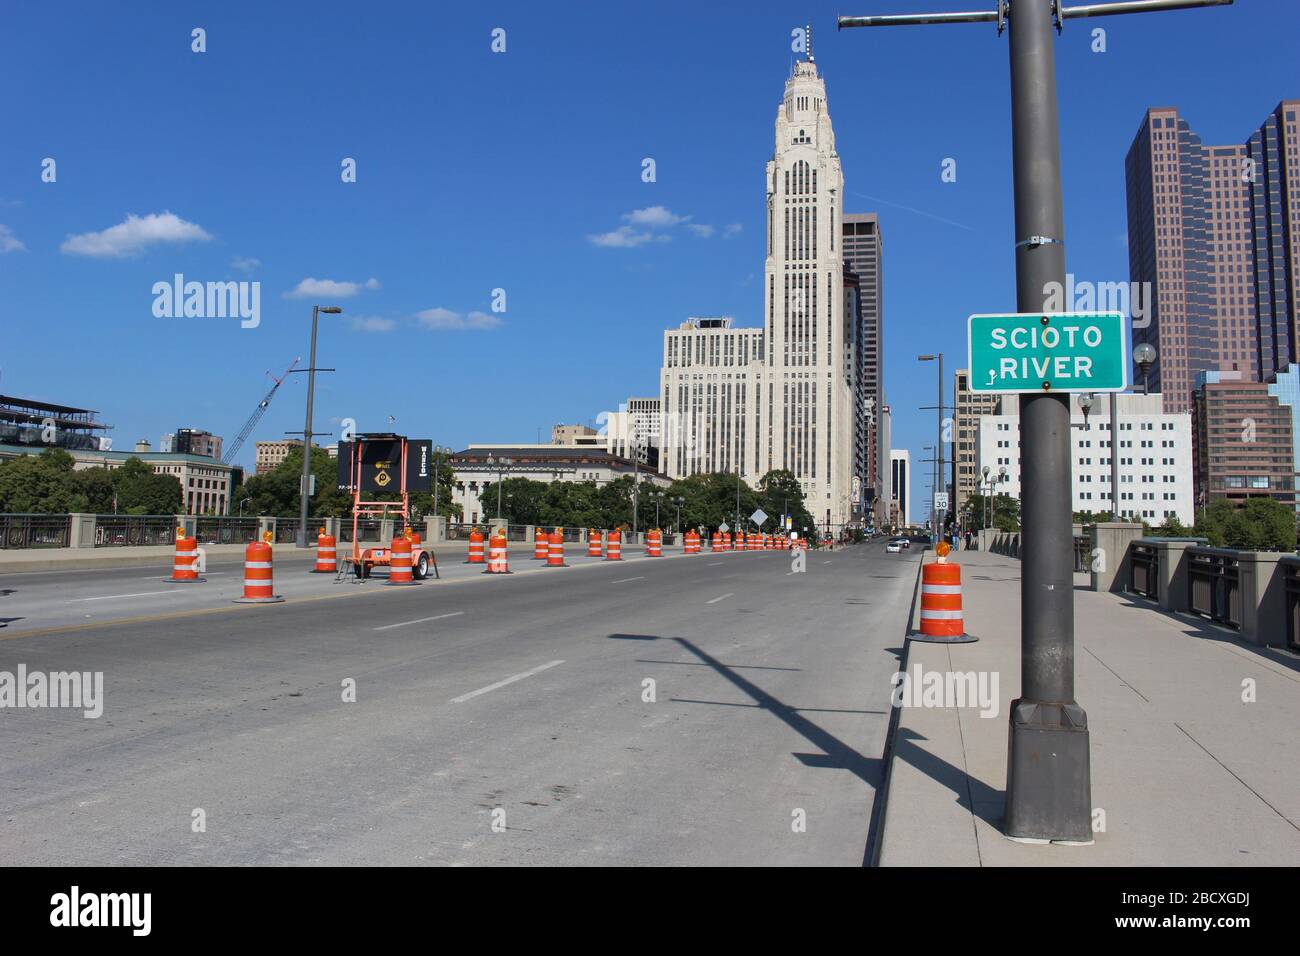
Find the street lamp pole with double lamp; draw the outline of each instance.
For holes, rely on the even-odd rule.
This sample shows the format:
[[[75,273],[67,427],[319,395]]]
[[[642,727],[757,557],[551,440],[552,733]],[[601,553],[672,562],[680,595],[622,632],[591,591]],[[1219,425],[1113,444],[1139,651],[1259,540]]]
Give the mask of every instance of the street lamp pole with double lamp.
[[[310,492],[313,406],[314,402],[314,376],[317,369],[315,365],[318,322],[319,314],[341,314],[343,310],[339,307],[322,306],[314,306],[311,332],[309,369],[304,370],[308,375],[308,383],[306,407],[306,417],[303,436],[303,466],[300,487],[300,524],[296,535],[295,544],[298,549],[308,547],[307,527]],[[333,369],[322,369],[322,371],[333,371]]]

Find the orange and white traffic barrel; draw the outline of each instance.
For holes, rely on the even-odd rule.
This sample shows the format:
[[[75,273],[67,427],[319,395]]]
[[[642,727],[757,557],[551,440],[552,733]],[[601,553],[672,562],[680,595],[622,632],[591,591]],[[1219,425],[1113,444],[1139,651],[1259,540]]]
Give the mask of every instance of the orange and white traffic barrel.
[[[402,534],[393,538],[390,548],[390,572],[386,585],[411,585],[415,583],[412,571],[412,545],[410,540]]]
[[[284,598],[274,594],[272,547],[264,541],[253,541],[247,546],[245,559],[243,597],[235,599],[235,603],[272,603],[283,602]]]
[[[548,534],[543,528],[537,527],[535,531],[533,559],[545,561],[548,556]]]
[[[589,529],[588,534],[588,556],[598,558],[602,557],[602,535],[601,531],[594,529]]]
[[[509,574],[507,537],[503,529],[498,528],[492,535],[489,544],[488,566],[484,573],[499,574]]]
[[[618,528],[608,532],[605,560],[612,561],[617,561],[621,560],[621,532]]]
[[[470,533],[468,548],[468,555],[465,563],[476,563],[480,564],[485,563],[484,542],[484,535],[476,526]]]
[[[712,533],[710,540],[710,551],[715,553],[722,550],[721,543],[721,534],[716,531]]]
[[[653,529],[647,532],[646,539],[646,557],[662,557],[662,534],[658,529]]]
[[[565,567],[564,554],[564,542],[562,529],[556,528],[548,535],[548,550],[547,567]]]
[[[335,536],[326,534],[322,528],[318,535],[317,544],[317,554],[315,566],[312,573],[337,573],[337,544]]]
[[[969,642],[977,639],[965,633],[964,628],[960,565],[946,561],[952,547],[946,542],[940,542],[936,548],[937,561],[923,565],[920,614],[920,631],[908,635],[914,640],[945,643]]]
[[[685,533],[685,542],[684,553],[689,554],[699,554],[701,550],[700,534],[693,529]]]
[[[200,578],[198,574],[198,549],[196,537],[185,535],[179,531],[176,539],[172,573],[171,577],[163,580],[169,583],[203,583],[204,579]]]

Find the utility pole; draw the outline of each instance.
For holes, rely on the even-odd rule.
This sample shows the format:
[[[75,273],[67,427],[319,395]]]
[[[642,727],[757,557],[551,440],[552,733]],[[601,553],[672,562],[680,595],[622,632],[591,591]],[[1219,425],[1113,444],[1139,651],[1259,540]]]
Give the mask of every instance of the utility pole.
[[[1092,841],[1089,739],[1086,713],[1074,697],[1074,628],[1069,396],[1046,393],[1021,395],[1022,478],[1021,697],[1011,705],[1004,833],[1011,838],[1075,843]],[[1009,32],[1017,310],[1022,313],[1042,313],[1047,283],[1065,283],[1065,269],[1058,110],[1052,29],[1072,18],[1229,4],[1233,0],[1128,0],[1065,8],[1059,0],[997,0],[996,11],[838,18],[839,27],[992,22]]]
[[[319,314],[340,314],[343,310],[338,307],[328,307],[314,306],[311,332],[309,368],[304,370],[295,370],[291,368],[290,371],[305,371],[308,375],[305,424],[303,435],[303,467],[300,482],[300,524],[296,534],[295,545],[298,549],[308,547],[307,526],[310,494],[312,437],[313,437],[312,424],[314,400],[314,377],[317,370],[315,364],[318,322]],[[331,368],[319,371],[335,371]]]

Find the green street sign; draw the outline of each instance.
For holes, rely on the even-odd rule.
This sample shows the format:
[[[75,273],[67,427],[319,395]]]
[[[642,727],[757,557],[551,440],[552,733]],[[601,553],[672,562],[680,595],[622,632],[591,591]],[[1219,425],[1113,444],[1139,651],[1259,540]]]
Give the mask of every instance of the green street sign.
[[[1130,358],[1124,316],[1119,313],[1060,313],[978,314],[968,317],[968,352],[969,386],[972,392],[1117,392],[1127,389]]]

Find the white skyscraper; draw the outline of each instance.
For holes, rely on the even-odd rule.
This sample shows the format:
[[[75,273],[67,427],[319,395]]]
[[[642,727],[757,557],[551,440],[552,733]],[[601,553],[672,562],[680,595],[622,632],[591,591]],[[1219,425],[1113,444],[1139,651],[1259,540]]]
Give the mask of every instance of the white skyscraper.
[[[850,519],[856,404],[852,399],[851,330],[846,321],[841,241],[843,178],[821,77],[811,59],[795,64],[775,121],[775,150],[766,168],[766,250],[763,329],[733,329],[729,319],[695,320],[665,334],[661,389],[666,474],[675,478],[703,471],[737,470],[751,485],[772,469],[789,469],[802,483],[807,509],[819,523],[833,531]]]

